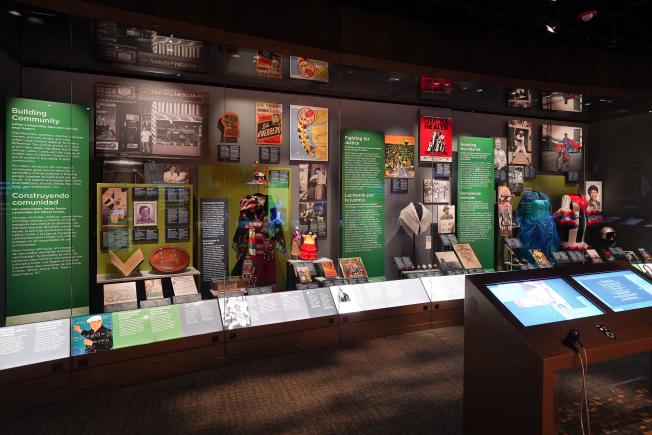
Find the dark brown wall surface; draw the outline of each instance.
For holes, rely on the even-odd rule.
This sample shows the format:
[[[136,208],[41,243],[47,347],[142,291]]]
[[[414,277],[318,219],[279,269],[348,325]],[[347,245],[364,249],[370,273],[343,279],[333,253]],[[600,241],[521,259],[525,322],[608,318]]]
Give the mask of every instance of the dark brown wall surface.
[[[453,25],[441,26],[435,23],[404,16],[397,16],[344,5],[337,1],[318,0],[310,2],[293,0],[282,2],[273,2],[230,0],[142,1],[136,2],[125,0],[90,0],[73,2],[115,7],[152,16],[157,16],[291,44],[404,63],[513,79],[562,83],[581,88],[585,86],[648,90],[652,91],[652,83],[647,79],[652,72],[652,56],[644,54],[638,55],[585,48],[581,40],[556,46],[553,40],[545,44],[538,41],[491,34],[489,29],[482,30],[484,23],[476,23],[474,32],[466,32],[461,24],[458,30]],[[55,0],[50,0],[42,3],[62,3]]]

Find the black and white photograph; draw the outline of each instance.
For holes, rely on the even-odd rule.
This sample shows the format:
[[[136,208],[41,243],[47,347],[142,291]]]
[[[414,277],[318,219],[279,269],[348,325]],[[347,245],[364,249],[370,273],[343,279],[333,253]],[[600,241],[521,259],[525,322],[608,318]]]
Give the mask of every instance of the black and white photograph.
[[[423,179],[423,203],[427,204],[450,203],[450,179]]]
[[[558,92],[542,92],[541,102],[542,104],[542,108],[548,110],[575,112],[582,112],[582,93]]]
[[[317,235],[318,238],[323,238],[327,237],[327,203],[323,202],[301,202],[299,205],[299,221],[301,230],[304,234],[310,231]]]
[[[524,166],[508,166],[508,187],[513,195],[519,195],[523,192],[524,172]]]
[[[508,157],[508,165],[532,165],[532,123],[525,120],[508,120],[508,146],[509,150]]]
[[[299,201],[323,201],[327,200],[327,186],[328,168],[327,164],[319,163],[303,163],[299,165]]]
[[[95,134],[96,151],[98,155],[118,155],[125,156],[200,158],[205,144],[208,94],[184,88],[177,85],[173,87],[136,86],[108,83],[97,83],[95,87],[96,99]]]
[[[508,97],[508,107],[521,108],[526,109],[532,107],[532,95],[530,89],[519,88],[515,88],[510,90]]]

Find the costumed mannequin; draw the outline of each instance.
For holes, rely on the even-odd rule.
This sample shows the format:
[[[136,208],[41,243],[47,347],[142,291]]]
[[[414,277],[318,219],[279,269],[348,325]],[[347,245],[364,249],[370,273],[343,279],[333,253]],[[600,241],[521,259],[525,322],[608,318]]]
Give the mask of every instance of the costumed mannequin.
[[[552,252],[557,251],[559,244],[559,236],[556,230],[554,220],[551,214],[551,208],[550,199],[546,194],[539,192],[526,192],[518,206],[515,216],[516,223],[519,228],[518,232],[518,236],[522,244],[523,255],[520,257],[531,258],[530,249],[538,249],[544,253],[546,257],[550,257]]]
[[[588,210],[589,202],[585,195],[573,194],[571,195],[563,195],[560,209],[555,212],[555,216],[559,229],[561,241],[561,249],[566,250],[584,250],[590,247],[585,241],[585,236],[590,231],[589,228],[601,222],[601,212],[598,210]]]
[[[317,259],[317,249],[316,240],[317,236],[311,231],[306,234],[302,235],[303,239],[303,243],[301,244],[300,251],[299,260],[305,260],[312,261]]]
[[[281,225],[277,219],[270,220],[268,214],[268,196],[256,192],[241,199],[238,225],[233,238],[232,246],[236,253],[236,263],[231,274],[235,276],[241,276],[250,281],[255,285],[262,286],[274,284],[276,280],[276,268],[275,253],[277,248],[283,255],[286,251],[284,235]]]
[[[300,249],[302,244],[303,234],[299,226],[296,226],[294,230],[292,238],[292,242],[291,253],[292,259],[298,259],[301,253]]]

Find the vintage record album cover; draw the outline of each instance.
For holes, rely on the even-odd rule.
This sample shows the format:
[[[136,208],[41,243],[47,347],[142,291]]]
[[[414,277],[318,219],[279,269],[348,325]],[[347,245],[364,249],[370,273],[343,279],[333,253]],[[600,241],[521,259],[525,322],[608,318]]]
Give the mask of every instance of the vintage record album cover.
[[[362,260],[360,257],[353,257],[349,258],[339,258],[340,268],[344,279],[349,279],[364,278],[369,277],[367,273]]]
[[[546,268],[551,267],[551,264],[548,259],[543,252],[537,249],[531,249],[529,250],[536,264],[539,268]]]
[[[443,271],[457,271],[462,270],[462,266],[459,261],[454,251],[439,251],[435,252],[435,256],[440,266]]]
[[[482,265],[478,259],[470,244],[465,243],[463,244],[454,244],[453,248],[462,265],[464,269],[469,270],[478,269],[482,269]]]
[[[323,259],[316,260],[315,263],[321,270],[324,277],[329,278],[333,278],[338,276],[336,267],[334,263],[331,259],[325,258],[321,258]]]
[[[290,105],[290,160],[295,161],[328,161],[328,140],[329,136],[328,113],[328,108]]]
[[[419,162],[452,162],[452,119],[435,117],[424,115],[420,115],[420,122],[419,147]]]
[[[385,135],[385,178],[415,178],[414,162],[415,156],[415,137],[409,136]]]

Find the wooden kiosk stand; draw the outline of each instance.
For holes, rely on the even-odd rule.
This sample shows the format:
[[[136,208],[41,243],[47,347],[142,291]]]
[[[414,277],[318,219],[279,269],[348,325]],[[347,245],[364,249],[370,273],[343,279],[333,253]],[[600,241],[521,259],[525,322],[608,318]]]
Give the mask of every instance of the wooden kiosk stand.
[[[584,346],[590,363],[622,357],[631,354],[652,350],[652,308],[615,312],[570,276],[576,275],[625,270],[621,267],[606,265],[589,265],[571,268],[467,276],[464,315],[465,337],[464,384],[464,406],[463,421],[465,434],[552,434],[556,432],[555,393],[558,370],[581,366],[576,352],[562,344],[562,340],[571,328],[580,332],[580,340]],[[582,299],[603,312],[591,316],[528,326],[524,326],[517,317],[488,287],[497,284],[524,282],[528,283],[560,278],[580,295],[571,300],[571,306]],[[602,324],[616,335],[611,339],[597,328],[595,324]]]

